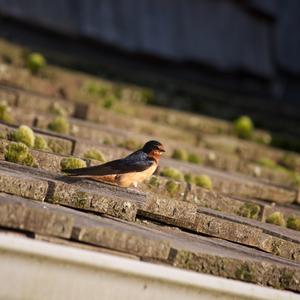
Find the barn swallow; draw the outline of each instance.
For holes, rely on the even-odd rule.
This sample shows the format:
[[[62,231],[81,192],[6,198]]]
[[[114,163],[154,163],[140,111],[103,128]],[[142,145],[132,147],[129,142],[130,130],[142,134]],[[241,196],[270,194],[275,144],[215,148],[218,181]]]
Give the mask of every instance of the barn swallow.
[[[153,140],[146,142],[143,147],[124,158],[108,162],[101,165],[83,168],[65,170],[65,172],[72,176],[78,176],[97,181],[104,182],[124,187],[132,186],[137,187],[138,183],[143,181],[150,177],[157,169],[161,153],[166,151],[160,142]]]

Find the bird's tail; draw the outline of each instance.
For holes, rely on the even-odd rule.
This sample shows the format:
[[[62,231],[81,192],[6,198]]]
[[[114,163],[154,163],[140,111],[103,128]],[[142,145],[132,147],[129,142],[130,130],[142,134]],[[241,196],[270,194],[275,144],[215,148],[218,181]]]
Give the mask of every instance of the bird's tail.
[[[63,170],[63,172],[68,174],[70,176],[74,176],[87,175],[89,174],[88,169],[90,168],[78,168],[76,169],[67,169]]]
[[[90,167],[86,167],[82,168],[70,169],[63,170],[63,172],[67,173],[68,175],[75,176],[93,175],[100,175],[99,172],[100,174],[99,166],[94,166]]]

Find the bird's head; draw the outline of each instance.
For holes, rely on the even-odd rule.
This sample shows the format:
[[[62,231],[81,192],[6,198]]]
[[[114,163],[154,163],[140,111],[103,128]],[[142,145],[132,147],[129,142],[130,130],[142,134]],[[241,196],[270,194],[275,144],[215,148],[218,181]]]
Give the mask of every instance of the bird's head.
[[[149,155],[149,156],[155,158],[157,161],[160,157],[161,153],[165,152],[165,150],[163,146],[160,142],[154,140],[150,140],[152,141],[149,141],[143,146],[142,151]]]

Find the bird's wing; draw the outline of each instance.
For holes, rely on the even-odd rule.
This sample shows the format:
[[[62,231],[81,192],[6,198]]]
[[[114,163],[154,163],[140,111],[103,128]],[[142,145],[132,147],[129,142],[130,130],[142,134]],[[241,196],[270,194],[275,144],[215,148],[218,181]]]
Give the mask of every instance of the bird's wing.
[[[143,155],[139,155],[139,152],[135,155],[128,156],[125,158],[112,161],[106,163],[101,165],[91,167],[65,170],[65,172],[74,175],[88,175],[103,176],[117,174],[122,174],[132,172],[141,172],[145,170],[150,167],[154,162]]]

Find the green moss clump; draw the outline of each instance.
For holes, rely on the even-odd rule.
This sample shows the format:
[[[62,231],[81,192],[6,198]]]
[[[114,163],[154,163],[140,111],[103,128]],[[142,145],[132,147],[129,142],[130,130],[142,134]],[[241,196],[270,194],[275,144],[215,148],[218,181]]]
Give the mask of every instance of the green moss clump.
[[[251,138],[253,133],[254,127],[253,123],[250,117],[246,116],[240,116],[234,123],[234,131],[238,137],[242,138],[247,139]]]
[[[187,152],[183,149],[175,149],[173,152],[172,156],[171,157],[178,160],[187,161],[189,156]]]
[[[269,223],[280,226],[285,226],[286,224],[283,214],[281,212],[277,211],[278,212],[275,212],[269,215],[267,219],[266,220],[267,223]]]
[[[26,158],[28,154],[28,148],[25,144],[21,143],[10,143],[8,147],[6,152],[5,153],[5,160],[13,162],[20,162],[26,159]]]
[[[91,95],[102,97],[106,97],[109,93],[109,88],[106,86],[96,82],[88,82],[86,86],[86,88],[87,92]]]
[[[259,214],[261,210],[261,208],[259,205],[252,203],[244,203],[239,209],[238,215],[239,213],[239,215],[244,217],[253,219],[257,219]]]
[[[107,109],[108,109],[112,108],[115,102],[115,101],[113,97],[108,97],[104,100],[103,105],[103,107]]]
[[[5,152],[5,160],[8,161],[12,162],[29,166],[36,166],[33,156],[29,153],[29,148],[23,143],[19,142],[17,143],[10,143],[7,148]]]
[[[28,154],[26,158],[22,163],[27,166],[37,167],[37,165],[33,156],[29,153]]]
[[[115,84],[112,88],[112,93],[117,100],[121,100],[122,99],[123,89],[121,85],[119,84]]]
[[[6,101],[1,101],[0,104],[0,120],[5,122],[8,123],[12,123],[13,121],[13,119],[11,115],[11,110],[9,106],[7,105]]]
[[[207,175],[197,175],[196,177],[195,175],[194,181],[196,185],[207,189],[212,189],[212,183],[211,178]]]
[[[70,144],[68,143],[63,142],[65,141],[49,138],[48,141],[47,140],[49,150],[50,150],[55,153],[60,154],[66,155],[70,153]]]
[[[141,95],[140,101],[145,104],[152,104],[154,101],[155,95],[153,90],[148,89],[144,89],[142,90],[140,95]]]
[[[253,270],[251,269],[249,265],[245,263],[241,267],[236,270],[235,274],[238,279],[249,282],[253,281],[255,277],[254,274]]]
[[[55,115],[61,116],[65,116],[67,115],[66,110],[59,104],[61,103],[55,102],[53,103],[52,104],[50,108],[50,112]]]
[[[185,182],[190,183],[190,184],[194,183],[194,176],[193,175],[188,173],[189,174],[185,174],[184,177]]]
[[[149,186],[158,188],[160,184],[159,178],[157,176],[153,175],[152,175],[148,183]]]
[[[281,288],[285,289],[289,289],[291,285],[292,284],[293,284],[298,281],[297,280],[295,277],[295,273],[293,271],[285,270],[285,272],[283,272],[280,278]]]
[[[84,153],[84,158],[96,160],[101,162],[105,162],[105,158],[102,152],[98,150],[92,149]]]
[[[275,162],[271,159],[264,157],[265,158],[261,158],[256,161],[259,165],[270,168],[275,168],[277,167],[277,163]]]
[[[69,134],[70,130],[70,126],[68,120],[61,116],[58,116],[52,121],[48,124],[48,129],[52,131],[64,134]]]
[[[266,158],[261,158],[257,160],[256,163],[262,166],[276,171],[290,173],[290,171],[284,167],[279,165],[274,161],[272,159]]]
[[[62,171],[66,170],[71,169],[83,168],[86,167],[86,163],[85,161],[78,158],[73,157],[63,158],[60,164],[61,168]]]
[[[290,175],[294,186],[299,187],[300,187],[300,174],[297,172],[291,172]]]
[[[87,207],[89,203],[89,194],[87,192],[81,191],[79,191],[73,196],[73,200],[76,206],[76,208],[80,208],[82,209],[87,208]]]
[[[34,147],[35,149],[40,150],[46,150],[48,149],[48,145],[46,140],[41,136],[36,136],[35,138]]]
[[[114,144],[112,139],[109,137],[105,137],[102,142],[103,144],[108,145],[113,145]]]
[[[298,217],[292,216],[288,218],[287,221],[286,225],[288,229],[289,228],[295,230],[300,231],[300,218]]]
[[[165,184],[166,189],[168,192],[170,196],[175,196],[178,192],[180,188],[180,184],[176,182],[173,180],[169,180],[168,182],[167,180],[166,186]]]
[[[33,74],[39,73],[38,72],[46,66],[46,60],[42,54],[34,52],[35,53],[31,53],[27,58],[27,63],[26,61],[27,67]]]
[[[21,142],[28,146],[29,147],[33,148],[35,141],[35,137],[34,133],[31,128],[25,125],[21,125],[17,130],[13,131],[11,135],[11,139],[16,142]]]
[[[190,153],[188,156],[188,161],[192,163],[199,164],[201,163],[201,160],[198,155],[194,154],[195,153]]]
[[[178,170],[174,168],[170,167],[168,167],[164,168],[161,172],[161,174],[162,176],[171,178],[175,180],[182,181],[184,178],[183,173]]]
[[[257,135],[257,134],[251,139],[258,143],[260,144],[269,145],[272,141],[272,137],[270,133],[265,132],[265,133]]]
[[[292,154],[288,154],[290,153],[286,154],[283,158],[279,160],[279,164],[291,170],[296,170],[297,168],[297,161],[296,157]]]

